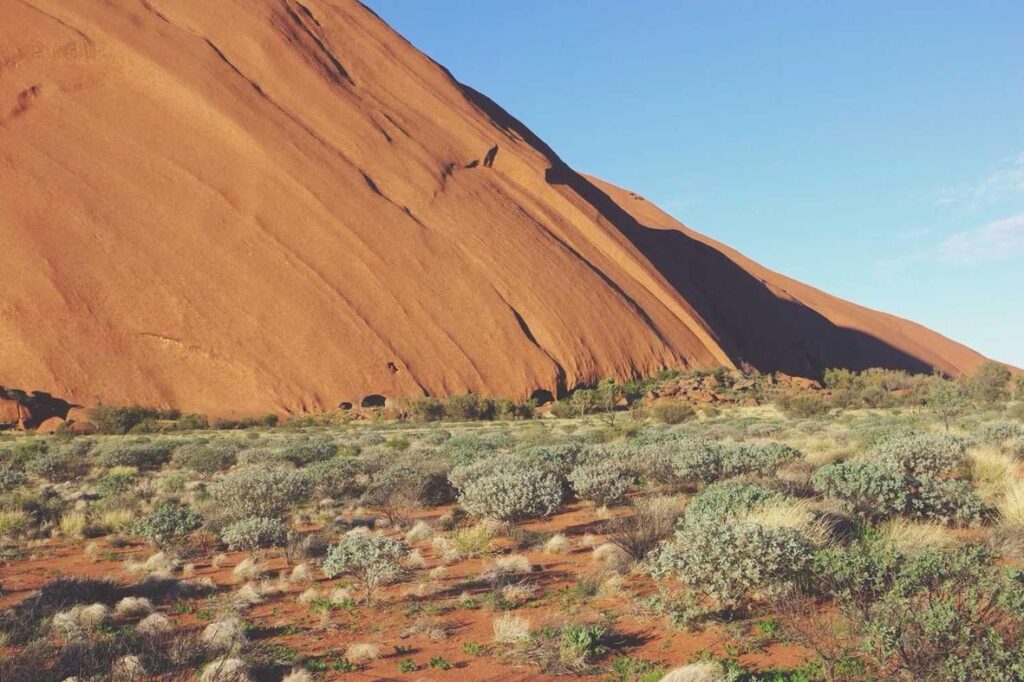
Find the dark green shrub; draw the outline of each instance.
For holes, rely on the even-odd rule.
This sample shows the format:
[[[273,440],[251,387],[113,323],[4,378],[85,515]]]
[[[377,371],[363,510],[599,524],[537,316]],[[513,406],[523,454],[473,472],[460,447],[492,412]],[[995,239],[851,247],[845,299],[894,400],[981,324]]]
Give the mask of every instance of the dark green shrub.
[[[827,414],[830,408],[828,400],[818,392],[797,390],[778,394],[774,400],[774,405],[788,417],[795,418],[807,418]]]
[[[444,402],[444,411],[447,419],[457,421],[492,420],[495,416],[494,404],[488,399],[471,394],[449,396]]]
[[[412,419],[421,422],[430,422],[439,421],[443,419],[445,415],[445,409],[444,404],[435,397],[426,397],[409,400],[406,407]]]
[[[120,466],[135,467],[141,469],[157,469],[169,460],[174,449],[174,444],[154,442],[152,443],[114,443],[108,444],[97,453],[96,459],[98,464],[108,467]]]
[[[6,468],[0,468],[0,493],[5,493],[23,484],[26,480],[23,473],[14,469]]]
[[[127,493],[133,489],[137,481],[136,475],[130,471],[112,471],[98,481],[96,488],[98,493],[104,497],[118,497]]]
[[[156,410],[135,406],[121,407],[105,405],[92,409],[92,419],[100,433],[105,434],[122,435],[127,433],[144,421],[157,419],[159,415]]]
[[[311,463],[330,459],[338,453],[338,445],[327,438],[320,438],[299,443],[295,443],[285,446],[282,450],[282,458],[298,466],[303,466]]]
[[[696,417],[696,413],[694,409],[690,404],[681,402],[670,402],[666,401],[657,403],[651,407],[650,411],[653,418],[657,421],[662,423],[671,425],[680,424]]]
[[[1008,368],[1002,364],[991,360],[982,363],[967,381],[967,387],[974,399],[980,402],[989,404],[1004,401],[1009,398],[1010,383],[1012,376]]]
[[[199,515],[187,507],[183,507],[169,503],[160,505],[146,516],[137,520],[132,527],[132,532],[162,547],[172,544],[203,524]]]
[[[234,450],[219,444],[207,444],[198,443],[182,445],[174,453],[172,459],[177,466],[204,474],[213,474],[227,469],[234,465],[236,459]]]
[[[24,467],[26,471],[56,483],[70,481],[86,475],[91,467],[91,463],[88,458],[77,455],[67,450],[50,450],[37,455],[25,463]]]

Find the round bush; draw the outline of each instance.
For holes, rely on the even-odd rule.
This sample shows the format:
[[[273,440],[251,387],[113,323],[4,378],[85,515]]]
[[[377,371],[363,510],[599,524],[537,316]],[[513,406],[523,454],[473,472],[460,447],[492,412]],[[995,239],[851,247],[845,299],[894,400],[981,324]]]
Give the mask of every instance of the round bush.
[[[893,462],[907,474],[913,476],[924,474],[936,475],[963,467],[966,461],[966,444],[962,439],[944,434],[916,434],[918,435],[891,438],[879,443],[872,453],[877,458]]]
[[[982,424],[978,431],[978,437],[984,442],[994,444],[1002,443],[1008,440],[1024,437],[1024,426],[1014,421],[995,421]]]
[[[740,517],[768,503],[787,499],[781,493],[765,488],[736,481],[729,481],[711,485],[693,498],[687,508],[685,518],[686,522],[705,522],[722,524],[728,520]]]
[[[308,476],[303,472],[283,469],[251,468],[233,472],[211,487],[210,494],[223,518],[229,522],[251,517],[280,518],[289,512],[291,508],[307,497],[311,488]]]
[[[772,528],[753,523],[720,523],[713,520],[701,520],[681,524],[673,540],[664,544],[654,557],[654,574],[660,576],[669,576],[712,599],[725,608],[732,608],[742,604],[754,595],[768,596],[788,589],[806,572],[813,554],[813,547],[798,530],[784,527]]]
[[[198,473],[211,474],[227,469],[234,465],[236,459],[233,449],[221,445],[195,444],[187,444],[178,448],[173,455],[173,462],[179,467],[189,469]]]
[[[109,467],[120,466],[135,467],[141,469],[155,469],[166,463],[170,458],[174,447],[166,443],[116,443],[105,446],[97,455],[97,463]]]
[[[690,404],[679,402],[661,402],[654,405],[651,409],[651,413],[654,419],[662,423],[671,425],[680,424],[693,418],[697,415],[694,409]]]
[[[250,552],[254,552],[262,548],[281,546],[286,544],[288,529],[279,519],[272,518],[254,517],[241,520],[231,524],[222,531],[221,540],[232,550],[242,550]]]
[[[710,483],[720,478],[722,474],[722,452],[718,445],[709,441],[696,438],[687,438],[670,443],[674,450],[671,455],[671,465],[675,477],[684,482],[695,483]]]
[[[909,503],[909,480],[900,469],[877,462],[860,460],[852,460],[823,466],[815,472],[811,479],[812,486],[819,492],[839,500],[847,510],[863,518],[880,519],[904,513]]]
[[[163,546],[171,543],[203,525],[202,520],[198,514],[188,508],[170,504],[162,504],[157,507],[148,515],[135,521],[132,528],[132,532],[158,545]]]
[[[336,455],[338,451],[337,444],[325,438],[316,439],[287,445],[282,450],[282,458],[298,466],[302,466],[312,463],[330,459]]]
[[[91,466],[89,459],[64,450],[49,450],[36,455],[25,463],[24,468],[27,472],[41,477],[55,483],[69,481],[83,476],[88,473]]]
[[[16,470],[8,468],[0,468],[0,492],[6,492],[15,488],[23,484],[26,480],[24,474]]]
[[[622,503],[633,481],[631,476],[621,468],[613,465],[603,464],[593,464],[578,467],[570,473],[569,480],[577,498],[591,501],[598,506],[614,505]]]
[[[362,494],[366,486],[362,464],[358,459],[347,457],[336,457],[329,460],[314,463],[305,469],[306,476],[311,483],[313,491],[319,496],[328,496],[334,498],[354,498]]]
[[[722,472],[724,476],[755,475],[766,477],[774,475],[783,466],[803,458],[803,453],[796,449],[784,444],[775,442],[750,444],[744,443],[729,446],[724,449],[722,456]]]
[[[459,503],[469,513],[476,516],[511,522],[529,518],[548,516],[557,511],[562,502],[563,488],[559,478],[550,472],[527,468],[519,468],[511,470],[495,472],[469,481],[460,489]]]

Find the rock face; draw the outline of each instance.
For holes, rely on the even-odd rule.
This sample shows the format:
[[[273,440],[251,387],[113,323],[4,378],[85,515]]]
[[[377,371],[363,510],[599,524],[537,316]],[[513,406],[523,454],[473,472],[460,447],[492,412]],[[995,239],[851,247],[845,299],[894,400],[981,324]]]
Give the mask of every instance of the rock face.
[[[75,0],[19,0],[0,7],[0,239],[5,244],[4,292],[0,304],[0,384],[46,391],[78,404],[146,404],[221,415],[328,409],[368,399],[467,392],[525,398],[538,391],[554,393],[610,375],[622,379],[673,367],[749,364],[761,370],[814,377],[829,366],[878,366],[959,374],[979,365],[983,357],[920,326],[845,302],[776,274],[684,226],[636,196],[573,171],[542,141],[485,96],[460,84],[363,6],[351,0]]]

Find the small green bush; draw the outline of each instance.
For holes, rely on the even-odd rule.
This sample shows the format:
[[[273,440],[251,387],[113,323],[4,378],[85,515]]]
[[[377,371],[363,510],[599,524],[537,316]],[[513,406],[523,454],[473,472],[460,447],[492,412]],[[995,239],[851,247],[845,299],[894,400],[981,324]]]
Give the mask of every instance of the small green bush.
[[[784,392],[777,395],[773,404],[788,417],[795,418],[808,418],[827,414],[830,408],[828,400],[822,395],[816,392],[800,390]]]
[[[172,444],[155,442],[153,443],[117,443],[109,444],[99,451],[96,458],[98,464],[108,467],[120,466],[135,467],[141,469],[153,469],[158,468],[169,460],[174,448]]]
[[[336,457],[329,460],[314,463],[304,470],[315,494],[340,499],[353,499],[359,496],[365,491],[367,483],[362,462],[355,458],[345,457]]]
[[[178,448],[174,453],[172,459],[177,466],[203,474],[213,474],[227,469],[234,465],[236,459],[234,450],[218,444],[187,444]]]
[[[896,459],[889,458],[877,460],[855,460],[827,465],[821,468],[812,476],[811,483],[817,491],[839,500],[849,511],[862,518],[876,521],[899,515],[905,515],[913,518],[950,524],[974,524],[981,520],[986,509],[979,496],[966,482],[926,475],[909,476]]]
[[[0,468],[0,493],[7,492],[23,484],[26,480],[23,473],[14,469],[8,468]]]
[[[148,515],[135,521],[132,527],[132,532],[162,547],[172,544],[181,538],[202,525],[202,518],[189,508],[167,503],[158,506]]]
[[[711,485],[694,497],[687,508],[685,519],[686,523],[695,522],[725,523],[729,520],[739,518],[768,503],[784,500],[785,496],[773,490],[736,481],[728,481]]]
[[[327,438],[321,438],[303,442],[290,444],[282,449],[281,456],[286,460],[297,466],[304,466],[314,462],[324,461],[332,458],[338,453],[338,445]]]
[[[400,562],[408,552],[407,546],[400,541],[383,536],[363,534],[347,534],[336,544],[329,547],[322,565],[323,574],[330,579],[344,574],[351,576],[361,583],[365,591],[367,601],[371,601],[375,590],[381,585],[397,577],[402,571]]]
[[[731,445],[723,449],[722,458],[722,472],[724,476],[755,475],[766,477],[772,476],[783,466],[803,458],[803,453],[793,447],[776,442],[754,444],[744,443]]]
[[[661,423],[672,425],[680,424],[696,417],[696,412],[690,404],[681,402],[670,402],[669,401],[656,403],[651,409],[651,414],[654,419]]]
[[[222,541],[232,550],[242,550],[252,553],[264,548],[283,546],[287,542],[288,528],[277,518],[251,517],[232,523],[223,530],[221,536]]]
[[[992,444],[998,444],[1013,439],[1024,437],[1024,426],[1017,422],[1011,421],[995,421],[982,424],[978,431],[978,437],[984,442]]]
[[[98,481],[96,488],[98,493],[104,497],[118,497],[127,493],[133,489],[137,481],[137,476],[132,470],[113,470]]]
[[[823,466],[814,473],[811,482],[815,490],[840,501],[848,511],[862,518],[878,520],[905,513],[909,505],[909,491],[911,480],[899,469],[872,461],[853,460]]]
[[[232,472],[211,487],[210,494],[216,505],[217,511],[227,523],[251,517],[282,518],[294,506],[306,498],[311,488],[309,477],[303,472],[282,469],[250,468]]]
[[[160,416],[156,410],[135,406],[124,407],[112,406],[100,406],[92,410],[92,419],[101,434],[124,435],[140,424],[148,420],[155,420]]]
[[[42,452],[26,462],[24,466],[25,471],[56,483],[74,480],[87,474],[92,465],[89,459],[63,449]]]
[[[722,450],[718,444],[695,438],[687,438],[666,444],[670,449],[670,463],[674,475],[679,481],[691,483],[710,483],[721,478],[723,471]]]

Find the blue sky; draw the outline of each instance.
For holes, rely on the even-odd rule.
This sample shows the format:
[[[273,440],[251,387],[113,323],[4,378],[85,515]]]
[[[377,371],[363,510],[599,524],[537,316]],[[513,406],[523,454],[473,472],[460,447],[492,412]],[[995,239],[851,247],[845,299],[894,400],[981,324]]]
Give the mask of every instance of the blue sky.
[[[853,301],[913,319],[996,358],[1024,367],[1024,2],[689,2],[677,0],[368,0],[368,5],[462,81],[488,94],[540,135],[573,167],[637,191],[695,229],[731,245],[768,266]]]

